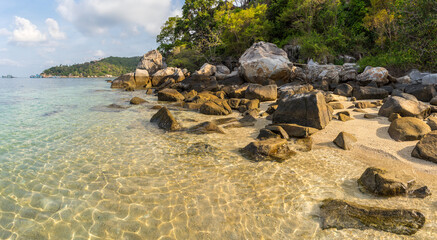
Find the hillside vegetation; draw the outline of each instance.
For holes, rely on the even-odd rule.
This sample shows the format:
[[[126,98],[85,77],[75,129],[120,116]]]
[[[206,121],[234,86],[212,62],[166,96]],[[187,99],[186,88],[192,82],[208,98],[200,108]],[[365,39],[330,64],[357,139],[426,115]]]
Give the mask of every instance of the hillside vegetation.
[[[66,76],[89,77],[95,77],[93,76],[102,77],[107,75],[118,76],[130,72],[134,71],[141,57],[131,57],[127,58],[121,57],[109,57],[97,61],[93,61],[80,64],[75,64],[70,66],[66,65],[61,65],[44,70],[42,74],[56,76]]]
[[[337,56],[346,54],[356,57],[361,65],[383,66],[400,69],[418,68],[424,70],[437,69],[437,10],[437,1],[433,0],[237,0],[233,1],[213,0],[186,0],[182,10],[182,16],[172,17],[168,19],[157,38],[159,48],[164,54],[170,66],[186,66],[191,70],[197,68],[204,62],[222,62],[232,57],[234,61],[255,41],[270,41],[281,47],[288,45],[300,46],[300,61],[305,62],[312,57],[315,61],[341,64],[342,60]]]

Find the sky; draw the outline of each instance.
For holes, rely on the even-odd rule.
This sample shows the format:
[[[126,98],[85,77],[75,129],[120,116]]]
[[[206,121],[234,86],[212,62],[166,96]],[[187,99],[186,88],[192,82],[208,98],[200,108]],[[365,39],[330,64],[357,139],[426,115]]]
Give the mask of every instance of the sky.
[[[66,65],[85,62],[111,56],[128,57],[141,55],[157,47],[156,36],[160,31],[161,27],[169,16],[181,15],[181,8],[184,0],[0,0],[0,76],[9,74],[19,77],[27,77],[33,74],[38,74],[51,66]]]

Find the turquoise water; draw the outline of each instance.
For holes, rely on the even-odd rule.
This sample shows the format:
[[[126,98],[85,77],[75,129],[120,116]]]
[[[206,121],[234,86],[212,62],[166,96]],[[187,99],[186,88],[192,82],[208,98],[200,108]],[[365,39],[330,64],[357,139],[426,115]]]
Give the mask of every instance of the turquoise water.
[[[148,122],[155,111],[149,108],[157,104],[155,96],[146,96],[143,91],[125,92],[110,89],[104,79],[0,79],[0,239],[376,239],[435,239],[437,229],[436,220],[437,200],[435,196],[423,200],[402,198],[376,199],[359,192],[355,180],[367,166],[362,163],[349,159],[333,149],[318,149],[308,153],[299,153],[295,158],[283,163],[253,163],[241,157],[237,150],[252,141],[257,132],[256,128],[228,129],[225,134],[194,135],[183,132],[165,133]],[[328,197],[344,199],[375,206],[415,208],[420,209],[427,218],[427,223],[415,236],[407,237],[370,230],[321,230],[319,226],[318,207],[319,202]],[[184,111],[168,106],[185,128],[214,117]],[[204,154],[190,152],[189,147],[196,143],[208,143],[218,149],[214,152]],[[129,106],[128,101],[132,96],[140,96],[150,102],[140,106]],[[113,102],[127,108],[123,109],[107,108]],[[435,189],[434,183],[429,183],[430,188]]]

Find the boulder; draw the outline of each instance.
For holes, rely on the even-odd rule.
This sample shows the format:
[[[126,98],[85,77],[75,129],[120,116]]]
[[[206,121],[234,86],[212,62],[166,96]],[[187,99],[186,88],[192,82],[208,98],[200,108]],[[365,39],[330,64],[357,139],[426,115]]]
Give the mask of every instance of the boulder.
[[[377,106],[377,105],[370,102],[365,101],[363,102],[357,102],[355,103],[355,107],[360,109],[371,108],[376,108]]]
[[[394,96],[388,98],[385,102],[380,109],[378,113],[380,116],[389,117],[393,113],[397,113],[404,117],[413,117],[424,118],[428,116],[432,112],[429,106],[421,102],[417,101],[409,100],[398,96]]]
[[[430,127],[432,131],[437,130],[437,117],[430,117],[427,119],[427,123]]]
[[[339,75],[340,79],[340,82],[355,81],[357,77],[358,73],[357,74],[356,64],[349,64],[345,63],[347,64],[343,64],[343,68],[340,72]]]
[[[429,75],[429,73],[423,73],[416,69],[414,69],[410,71],[408,75],[413,83],[416,83],[420,81],[427,75]]]
[[[251,143],[239,151],[247,158],[254,161],[275,161],[282,162],[287,159],[296,154],[290,149],[287,144],[287,139],[276,139],[272,138],[270,139],[257,141]]]
[[[262,85],[266,85],[274,83],[278,85],[289,82],[291,74],[291,70],[292,64],[289,60],[285,51],[277,47],[275,44],[263,42],[258,42],[253,44],[250,48],[246,50],[239,60],[241,74],[246,81],[252,83],[257,83]]]
[[[215,124],[214,122],[204,122],[194,126],[189,129],[188,130],[189,133],[201,134],[218,133],[223,134],[225,133],[223,129]]]
[[[158,50],[153,50],[143,55],[143,56],[137,66],[137,69],[142,69],[147,70],[149,75],[152,75],[163,67],[163,61],[162,56]]]
[[[411,94],[405,93],[398,89],[394,89],[396,90],[392,91],[391,96],[396,96],[404,98],[408,100],[414,101],[418,101],[416,97],[415,96]]]
[[[279,126],[285,130],[289,136],[290,137],[301,138],[305,138],[310,136],[318,131],[318,129],[314,128],[301,126],[296,124],[291,124],[282,123],[278,124],[274,124],[274,125]]]
[[[430,100],[430,104],[436,106],[437,106],[437,96],[435,97],[434,97]]]
[[[270,115],[274,113],[276,110],[278,106],[279,105],[276,104],[269,106],[267,110],[266,109],[266,113]]]
[[[334,91],[334,94],[341,95],[341,96],[350,97],[352,96],[353,88],[352,86],[346,83],[341,83],[343,84],[339,84]]]
[[[270,85],[264,86],[257,84],[250,84],[246,90],[245,93],[245,98],[248,99],[259,99],[261,102],[266,101],[273,101],[277,99],[277,86],[275,85]]]
[[[278,89],[279,97],[282,98],[283,98],[295,95],[295,94],[299,94],[308,93],[313,91],[313,86],[309,84],[301,85],[297,85],[290,83],[289,84],[285,84],[279,87]]]
[[[357,76],[357,81],[367,84],[371,82],[377,83],[379,87],[380,86],[384,85],[390,82],[389,79],[389,74],[387,69],[380,67],[375,67],[373,68],[369,68],[367,69],[362,73]]]
[[[396,78],[395,82],[397,83],[404,84],[410,84],[412,82],[411,78],[407,75],[408,76],[404,76],[402,77]]]
[[[279,104],[277,109],[273,115],[273,123],[292,123],[297,124],[303,126],[311,127],[319,129],[323,129],[330,122],[332,118],[332,114],[328,106],[325,101],[324,95],[320,92],[304,94],[299,94],[280,100]]]
[[[173,102],[182,101],[185,99],[183,95],[176,90],[174,89],[170,89],[166,88],[158,92],[158,101],[168,101]]]
[[[422,79],[422,84],[425,85],[437,85],[437,74],[429,74],[425,76]]]
[[[229,106],[233,109],[236,109],[236,111],[239,107],[241,100],[242,99],[236,98],[232,98],[228,100],[228,102]]]
[[[185,77],[181,69],[172,67],[167,67],[167,68],[157,71],[152,77],[152,85],[156,87],[157,86],[159,86],[164,83],[166,79],[170,78],[174,79],[176,83],[179,82],[183,81],[185,78]]]
[[[335,110],[340,109],[344,109],[343,103],[342,105],[340,102],[331,102],[327,104],[331,107],[331,108]]]
[[[388,132],[391,138],[397,141],[412,141],[421,139],[427,133],[431,132],[431,128],[423,121],[417,118],[411,117],[403,117],[393,121],[390,125]]]
[[[385,170],[371,167],[365,170],[365,171],[358,180],[358,184],[371,193],[380,196],[384,196],[389,197],[393,196],[406,195],[407,193],[407,185],[398,180],[391,175]]]
[[[120,88],[124,89],[130,86],[133,86],[135,82],[134,77],[134,73],[128,73],[123,75],[122,75],[115,79],[113,81],[111,84],[111,88]]]
[[[264,140],[272,138],[282,138],[279,135],[270,130],[263,128],[265,129],[261,129],[259,135],[258,134],[257,139]]]
[[[136,69],[134,75],[134,82],[135,82],[133,87],[136,89],[147,89],[151,87],[151,83],[149,74],[147,70],[140,69]]]
[[[320,216],[322,220],[321,228],[324,229],[335,228],[339,229],[350,228],[361,229],[359,230],[371,229],[405,235],[412,235],[422,228],[425,223],[425,216],[420,212],[415,210],[397,209],[388,209],[364,206],[347,202],[341,200],[325,199],[320,207]]]
[[[347,97],[339,95],[333,94],[328,94],[325,96],[325,100],[327,103],[334,102],[346,101],[348,100]]]
[[[353,95],[357,100],[372,99],[383,99],[387,97],[389,93],[384,89],[372,87],[358,87],[353,90]]]
[[[222,64],[220,64],[216,66],[216,75],[219,74],[229,74],[231,73],[230,69],[226,66]]]
[[[176,120],[171,113],[166,107],[162,107],[155,115],[153,115],[150,121],[159,125],[157,126],[167,131],[176,131],[181,129],[181,126]]]
[[[144,103],[148,102],[147,101],[141,98],[137,97],[133,97],[130,101],[130,104],[137,105]]]
[[[340,132],[333,142],[339,147],[345,150],[350,150],[357,141],[357,140],[354,135],[351,134],[346,132]]]
[[[208,115],[228,115],[232,113],[232,109],[231,108],[228,104],[226,100],[216,100],[214,101],[209,101],[201,105],[200,109],[199,109],[201,114],[202,113]]]
[[[429,161],[435,163],[437,163],[437,131],[432,131],[424,136],[416,145],[411,154],[414,157]]]
[[[213,76],[216,72],[217,71],[217,67],[208,63],[205,63],[199,70],[195,72],[195,75],[209,76]]]
[[[433,85],[428,85],[416,84],[414,85],[410,85],[406,87],[405,88],[405,92],[413,95],[419,100],[425,102],[429,102],[433,97],[437,95],[436,90]]]
[[[289,139],[289,135],[287,133],[282,127],[273,125],[270,125],[266,126],[266,128],[267,129],[277,134],[283,138],[285,139]]]
[[[202,75],[193,75],[189,77],[180,82],[184,90],[189,91],[194,90],[198,92],[205,91],[215,91],[219,90],[218,82],[217,81],[215,77],[210,77]]]

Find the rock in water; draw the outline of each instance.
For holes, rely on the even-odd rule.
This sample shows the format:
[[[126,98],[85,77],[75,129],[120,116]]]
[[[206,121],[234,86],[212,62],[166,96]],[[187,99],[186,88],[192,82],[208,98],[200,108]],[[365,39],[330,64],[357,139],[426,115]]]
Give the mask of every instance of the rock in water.
[[[407,193],[407,186],[398,180],[397,180],[390,176],[387,171],[380,169],[371,167],[367,168],[360,178],[357,181],[359,185],[363,187],[368,191],[373,194],[380,196],[387,196],[385,197],[404,195]]]
[[[324,97],[321,92],[314,92],[316,93],[303,94],[299,94],[283,99],[280,101],[277,109],[273,115],[273,123],[292,123],[297,124],[303,126],[311,127],[321,129],[325,128],[332,118],[332,114],[329,110]]]
[[[399,118],[393,121],[390,125],[388,132],[391,138],[397,141],[412,141],[421,139],[427,133],[431,132],[431,128],[423,121],[417,118],[411,117],[402,117],[404,118]]]
[[[192,145],[187,149],[187,154],[192,155],[203,155],[216,154],[218,150],[217,148],[213,146],[206,143],[196,143]]]
[[[290,149],[287,144],[287,139],[280,139],[270,138],[270,139],[253,142],[248,145],[239,151],[246,157],[251,160],[258,161],[276,161],[281,162],[289,158],[296,153]]]
[[[333,142],[339,147],[345,150],[349,150],[352,148],[353,144],[357,142],[357,140],[354,135],[344,132],[340,132],[339,134]]]
[[[209,115],[228,115],[232,113],[232,109],[231,108],[228,104],[226,100],[217,100],[219,99],[212,101],[205,102],[207,103],[202,104],[199,111],[204,114]]]
[[[252,83],[257,83],[263,85],[274,83],[280,85],[289,81],[291,74],[291,67],[292,65],[287,56],[286,52],[271,43],[259,42],[254,44],[239,58],[240,68],[240,72],[246,81]]]
[[[170,89],[166,88],[158,92],[158,101],[168,101],[173,102],[182,101],[186,98],[183,95],[176,90],[174,89]]]
[[[150,121],[153,123],[157,123],[159,128],[161,128],[167,131],[176,131],[181,129],[181,126],[176,120],[171,113],[166,107],[162,107],[155,115],[153,115]]]
[[[147,102],[147,101],[141,98],[137,97],[133,97],[130,101],[130,104],[137,105]]]
[[[257,84],[250,84],[246,90],[245,93],[245,98],[250,99],[259,99],[261,102],[266,101],[273,101],[277,99],[277,87],[276,85],[272,85],[264,86]]]
[[[364,206],[346,202],[341,200],[325,199],[320,207],[320,214],[322,221],[322,229],[335,228],[339,229],[352,228],[364,230],[367,229],[372,229],[405,235],[412,235],[422,228],[425,222],[425,216],[420,212],[415,210],[395,209],[387,209]]]
[[[137,69],[143,69],[148,71],[149,75],[152,75],[163,67],[163,65],[162,56],[158,50],[152,50],[145,54],[140,60],[140,61],[137,66]]]
[[[223,134],[225,133],[223,129],[212,122],[204,122],[192,127],[187,131],[190,133],[200,134],[217,133]]]
[[[415,148],[414,148],[412,152],[412,156],[418,158],[436,163],[437,163],[437,131],[432,131],[424,136],[417,144]]]
[[[423,118],[428,117],[431,112],[431,108],[427,105],[419,101],[409,100],[398,96],[394,96],[387,99],[380,109],[378,113],[380,116],[389,117],[393,113],[397,113],[404,117],[414,117]]]

